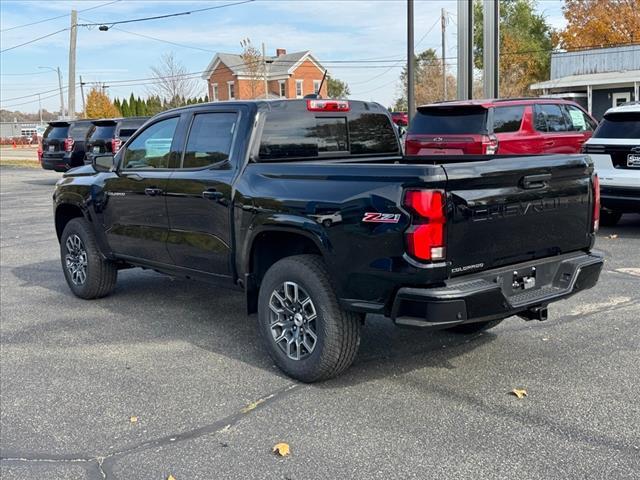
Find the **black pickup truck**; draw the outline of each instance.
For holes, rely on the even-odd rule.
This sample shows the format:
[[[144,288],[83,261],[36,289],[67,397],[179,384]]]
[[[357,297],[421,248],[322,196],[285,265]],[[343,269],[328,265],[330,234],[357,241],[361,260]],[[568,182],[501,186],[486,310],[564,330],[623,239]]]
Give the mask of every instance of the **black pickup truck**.
[[[357,351],[365,314],[382,314],[401,326],[447,328],[463,334],[490,328],[508,316],[545,320],[548,304],[595,285],[604,262],[601,254],[592,250],[599,213],[598,183],[587,155],[514,157],[468,156],[403,157],[389,113],[376,103],[306,99],[290,100],[210,103],[163,112],[145,123],[114,156],[95,156],[93,164],[71,170],[59,181],[54,192],[55,226],[60,243],[63,272],[74,295],[88,299],[102,297],[114,290],[118,270],[133,267],[151,268],[164,273],[230,285],[245,290],[249,314],[258,312],[258,328],[275,363],[290,376],[309,383],[336,375],[351,365]]]

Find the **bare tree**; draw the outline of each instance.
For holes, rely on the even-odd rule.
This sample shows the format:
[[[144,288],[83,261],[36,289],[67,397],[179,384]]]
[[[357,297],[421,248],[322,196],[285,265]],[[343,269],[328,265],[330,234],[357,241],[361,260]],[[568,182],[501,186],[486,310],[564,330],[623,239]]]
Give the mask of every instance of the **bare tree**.
[[[191,77],[185,66],[177,60],[172,52],[162,54],[159,64],[151,67],[152,77],[154,78],[153,83],[148,87],[150,94],[158,96],[166,103],[167,107],[171,108],[183,105],[186,99],[196,96],[200,90],[197,79]]]
[[[260,93],[260,87],[261,83],[264,79],[265,73],[265,68],[261,52],[252,44],[250,39],[246,38],[241,41],[240,44],[243,49],[241,57],[244,64],[243,69],[243,74],[249,77],[250,93],[251,98],[253,99],[257,98]]]

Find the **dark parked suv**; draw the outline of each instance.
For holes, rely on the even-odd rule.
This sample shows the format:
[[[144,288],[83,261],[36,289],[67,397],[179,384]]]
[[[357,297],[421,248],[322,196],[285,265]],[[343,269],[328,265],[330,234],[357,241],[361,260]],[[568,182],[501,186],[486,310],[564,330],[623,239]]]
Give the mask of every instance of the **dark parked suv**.
[[[100,154],[113,154],[117,153],[119,149],[135,132],[140,127],[150,118],[148,117],[129,117],[125,118],[103,119],[93,121],[88,133],[86,145],[86,162],[91,163],[93,156]]]
[[[77,121],[60,121],[50,122],[43,136],[42,143],[42,153],[41,164],[44,169],[62,172],[69,170],[71,168],[84,165],[85,155],[85,143],[88,131],[92,124],[90,120],[79,120]]]

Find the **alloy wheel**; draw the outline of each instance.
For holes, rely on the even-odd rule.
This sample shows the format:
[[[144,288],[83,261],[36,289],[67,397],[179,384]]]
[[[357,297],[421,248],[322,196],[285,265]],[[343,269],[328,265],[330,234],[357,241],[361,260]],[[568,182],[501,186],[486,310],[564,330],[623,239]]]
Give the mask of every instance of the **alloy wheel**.
[[[309,356],[315,349],[317,342],[317,312],[314,304],[309,294],[298,283],[287,281],[272,291],[269,302],[270,314],[270,329],[273,341],[291,360],[301,360]]]
[[[67,253],[65,256],[65,263],[68,272],[74,285],[82,286],[85,282],[87,277],[87,253],[83,243],[79,236],[76,234],[72,234],[67,239],[65,243]]]

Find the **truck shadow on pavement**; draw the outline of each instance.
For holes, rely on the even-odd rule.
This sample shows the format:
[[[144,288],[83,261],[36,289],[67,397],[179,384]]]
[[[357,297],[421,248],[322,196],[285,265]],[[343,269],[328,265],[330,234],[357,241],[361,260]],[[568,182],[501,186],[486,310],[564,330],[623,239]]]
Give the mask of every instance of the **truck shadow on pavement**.
[[[77,345],[114,344],[131,344],[133,349],[137,343],[165,341],[185,341],[196,347],[269,371],[275,375],[284,376],[273,364],[257,334],[256,315],[247,316],[243,293],[189,280],[177,279],[153,272],[134,269],[120,272],[116,290],[106,298],[90,301],[81,300],[72,295],[65,282],[59,262],[51,260],[14,268],[11,272],[20,282],[21,300],[42,310],[41,315],[49,320],[32,324],[14,331],[4,331],[3,344],[28,344],[36,339],[43,346],[59,346],[60,338]],[[453,369],[450,360],[495,339],[495,335],[488,333],[471,336],[460,336],[449,332],[396,328],[389,319],[378,316],[369,316],[363,328],[362,342],[354,365],[338,379],[326,383],[327,388],[335,388],[335,382],[355,384],[377,378],[403,374],[413,370],[427,367]]]

